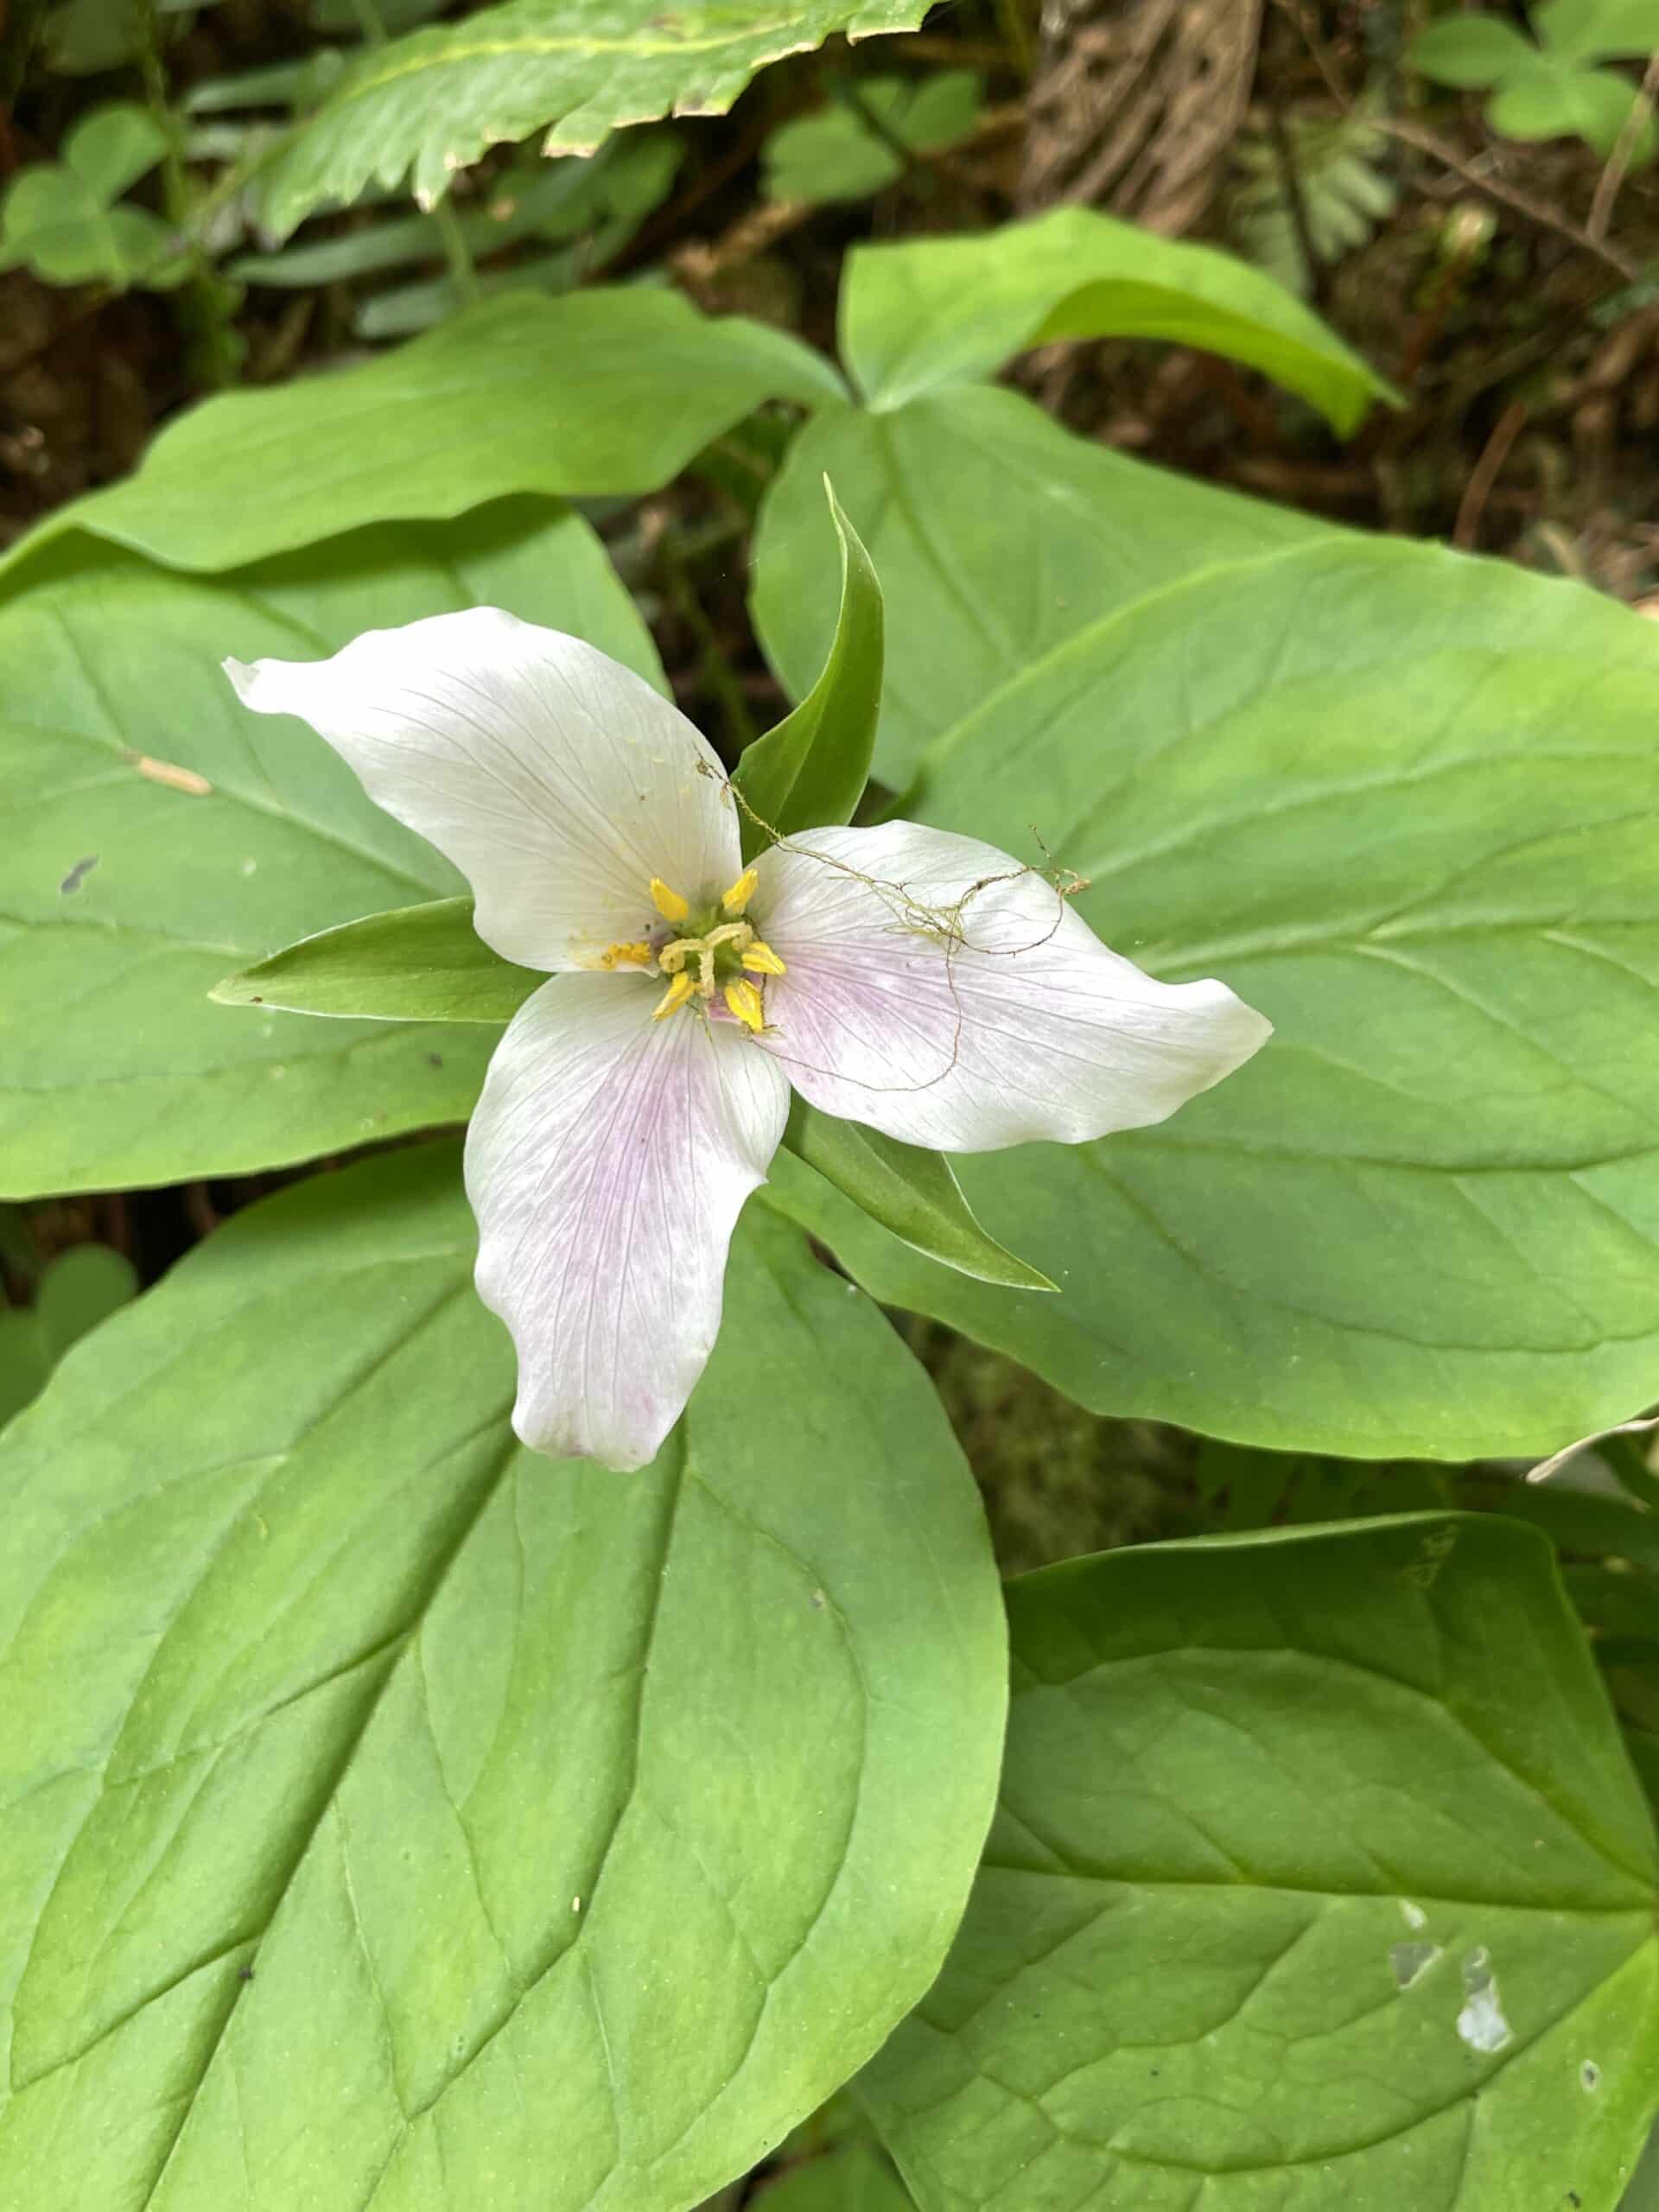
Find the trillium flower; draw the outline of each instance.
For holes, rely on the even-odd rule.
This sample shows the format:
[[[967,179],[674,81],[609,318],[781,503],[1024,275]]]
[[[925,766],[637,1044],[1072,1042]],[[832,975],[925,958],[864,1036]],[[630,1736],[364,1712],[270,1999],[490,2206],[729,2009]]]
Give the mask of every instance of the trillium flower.
[[[518,1433],[531,1447],[632,1470],[652,1459],[702,1372],[718,1331],[727,1251],[738,1214],[781,1142],[792,1086],[817,1108],[931,1149],[978,1152],[1039,1140],[1071,1143],[1160,1122],[1253,1054],[1270,1026],[1217,981],[1160,984],[1103,944],[1047,879],[982,842],[899,821],[866,830],[832,825],[782,840],[745,867],[734,791],[711,747],[651,685],[584,642],[482,607],[364,635],[325,662],[226,664],[247,707],[302,718],[345,758],[376,803],[447,855],[474,888],[476,931],[500,956],[550,976],[518,1011],[493,1056],[466,1144],[466,1187],[480,1227],[477,1288],[512,1332],[518,1357]]]

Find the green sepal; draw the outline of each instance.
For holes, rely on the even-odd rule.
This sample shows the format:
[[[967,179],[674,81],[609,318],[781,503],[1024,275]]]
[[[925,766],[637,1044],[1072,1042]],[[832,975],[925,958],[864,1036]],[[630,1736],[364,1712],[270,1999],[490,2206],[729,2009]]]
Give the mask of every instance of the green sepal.
[[[774,1160],[769,1179],[780,1211],[789,1213],[791,1191],[802,1188],[798,1163],[805,1163],[904,1243],[959,1272],[980,1281],[1020,1290],[1055,1293],[1059,1286],[992,1238],[976,1219],[945,1155],[897,1141],[869,1128],[828,1116],[796,1097],[784,1141],[785,1149]]]
[[[881,588],[869,555],[842,511],[827,475],[823,480],[841,551],[842,577],[839,610],[834,638],[817,682],[791,715],[745,750],[731,779],[739,799],[743,857],[749,861],[777,837],[850,820],[868,781],[880,701],[884,659],[884,609]]]
[[[473,925],[474,901],[463,896],[381,912],[307,937],[222,981],[209,995],[217,1001],[332,1017],[505,1024],[547,977],[505,961],[478,936]]]

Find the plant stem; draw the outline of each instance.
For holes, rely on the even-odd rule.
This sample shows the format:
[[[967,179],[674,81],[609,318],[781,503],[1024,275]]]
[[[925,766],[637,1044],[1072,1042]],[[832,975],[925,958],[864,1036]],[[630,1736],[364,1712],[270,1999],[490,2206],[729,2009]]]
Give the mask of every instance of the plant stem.
[[[1586,226],[1586,236],[1599,243],[1605,239],[1616,201],[1642,133],[1653,116],[1656,97],[1659,97],[1659,53],[1658,49],[1649,56],[1640,89],[1597,184]]]

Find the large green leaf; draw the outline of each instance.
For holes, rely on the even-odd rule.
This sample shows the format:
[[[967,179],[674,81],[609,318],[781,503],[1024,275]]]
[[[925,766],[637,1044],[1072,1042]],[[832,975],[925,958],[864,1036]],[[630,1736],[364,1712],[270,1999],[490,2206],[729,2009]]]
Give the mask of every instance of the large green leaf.
[[[1075,903],[1105,940],[1172,981],[1217,973],[1275,1022],[1278,1033],[1252,1063],[1163,1126],[1079,1148],[1033,1147],[958,1163],[965,1194],[982,1224],[1062,1286],[1059,1299],[1008,1294],[929,1266],[849,1211],[811,1224],[878,1296],[934,1313],[1018,1357],[1090,1407],[1178,1421],[1246,1442],[1370,1457],[1543,1453],[1651,1400],[1659,1358],[1659,876],[1653,861],[1653,702],[1659,694],[1659,633],[1621,607],[1576,588],[1426,548],[1334,541],[1195,579],[1090,628],[1001,691],[944,746],[919,792],[919,817],[1040,861],[1033,836],[1088,881]]]
[[[590,291],[553,299],[515,293],[457,315],[424,337],[366,365],[202,401],[159,436],[135,475],[61,509],[12,550],[0,569],[27,559],[66,530],[89,531],[174,568],[222,571],[374,522],[454,516],[508,493],[579,495],[642,493],[664,482],[713,438],[771,396],[817,403],[842,389],[830,365],[785,334],[738,317],[708,319],[666,289]]]
[[[984,234],[858,247],[849,255],[840,314],[842,356],[868,404],[887,410],[947,385],[988,375],[1017,351],[1053,340],[1112,336],[1164,339],[1217,353],[1261,369],[1325,412],[1339,430],[1350,430],[1390,387],[1296,296],[1260,270],[1213,248],[1166,238],[1090,209],[1065,208]]]
[[[7,1535],[0,1566],[0,1969],[11,2088],[0,2120],[7,2202],[42,2212],[422,2212],[442,2203],[505,2212],[677,2212],[746,2168],[868,2054],[932,1979],[961,1913],[994,1799],[1007,1676],[999,1595],[973,1485],[926,1382],[881,1319],[764,1215],[739,1228],[723,1338],[683,1424],[648,1471],[626,1478],[515,1448],[507,1339],[470,1289],[474,1230],[445,1146],[315,1180],[241,1217],[70,1359],[4,1440]]]
[[[29,676],[0,702],[0,1195],[123,1186],[289,1162],[469,1112],[493,1033],[309,1019],[213,1004],[207,995],[231,971],[315,931],[371,912],[454,894],[465,887],[434,850],[372,805],[334,752],[300,723],[249,715],[219,669],[223,656],[321,658],[363,630],[474,603],[493,603],[577,632],[660,681],[648,635],[585,522],[541,502],[506,502],[453,526],[366,531],[218,582],[172,577],[111,548],[57,548],[39,563],[36,588],[0,606],[0,658]]]
[[[1268,2212],[1611,2211],[1659,2094],[1659,1969],[1653,1827],[1544,1543],[1509,1522],[1448,1516],[1114,1554],[1045,1571],[1009,1586],[1015,1689],[1000,1812],[968,1916],[942,1979],[863,2078],[863,2092],[924,2212]]]
[[[262,224],[280,238],[319,205],[349,203],[372,183],[394,189],[408,176],[417,199],[429,207],[448,191],[454,175],[496,143],[545,130],[544,153],[591,152],[613,129],[669,115],[723,114],[758,69],[785,54],[808,50],[842,29],[854,36],[914,29],[925,11],[925,0],[801,0],[791,9],[757,0],[693,0],[671,14],[652,0],[512,0],[390,41],[341,73],[319,108],[264,167],[256,187]]]
[[[886,682],[874,772],[897,789],[909,783],[926,744],[1058,641],[1116,607],[1198,569],[1322,534],[1306,518],[1198,484],[1072,436],[1014,391],[969,386],[880,413],[829,406],[798,437],[765,501],[754,556],[753,613],[768,655],[791,695],[804,698],[830,653],[840,553],[821,489],[826,474],[879,572],[887,607]]]

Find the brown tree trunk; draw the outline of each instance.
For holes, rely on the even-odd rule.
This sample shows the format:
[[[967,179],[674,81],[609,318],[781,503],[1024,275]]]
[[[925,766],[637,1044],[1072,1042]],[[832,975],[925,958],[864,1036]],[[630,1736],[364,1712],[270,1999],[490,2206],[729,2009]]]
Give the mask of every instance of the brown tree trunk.
[[[1043,0],[1040,60],[1029,99],[1030,121],[1020,185],[1020,204],[1028,213],[1061,203],[1104,206],[1163,234],[1177,235],[1193,225],[1209,204],[1249,98],[1263,0]]]

